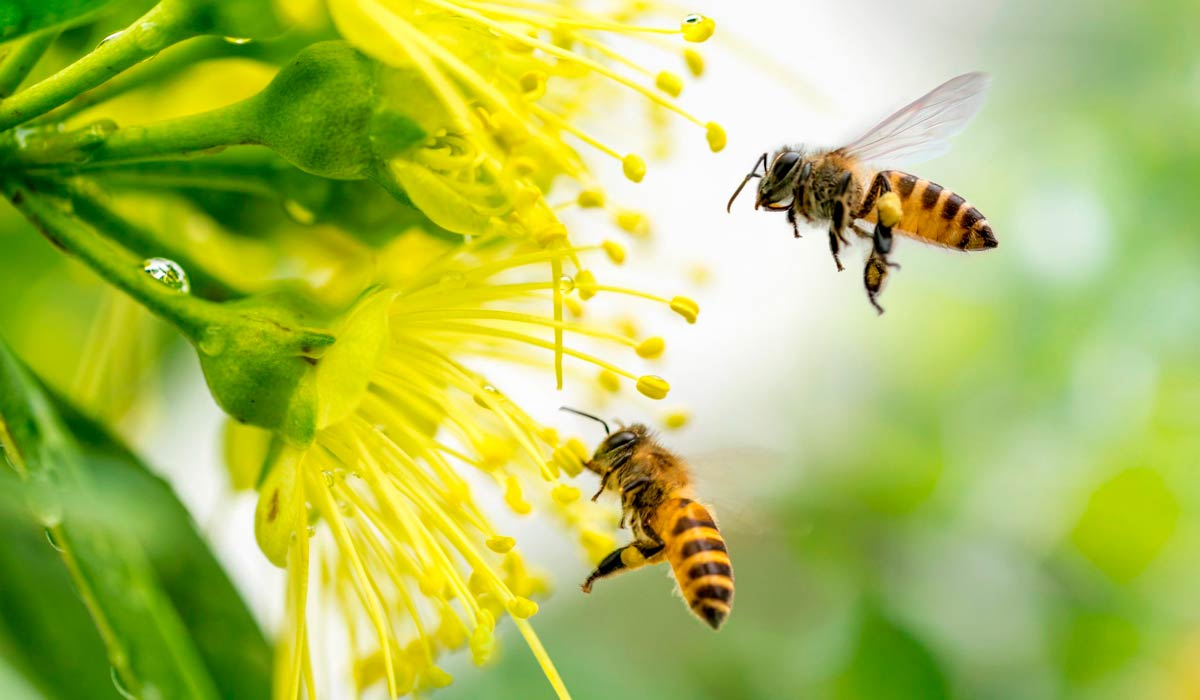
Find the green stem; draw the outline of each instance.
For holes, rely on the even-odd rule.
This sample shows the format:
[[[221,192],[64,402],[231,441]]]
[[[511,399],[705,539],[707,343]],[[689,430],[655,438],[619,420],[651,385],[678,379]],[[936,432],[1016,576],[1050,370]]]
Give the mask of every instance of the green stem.
[[[0,63],[0,100],[9,97],[19,86],[59,34],[58,29],[49,29],[16,41]]]
[[[6,180],[3,185],[5,194],[12,203],[55,246],[76,257],[107,281],[128,294],[152,312],[170,322],[194,342],[201,338],[205,328],[222,320],[223,316],[221,306],[169,288],[146,273],[142,267],[142,262],[125,249],[107,243],[90,228],[57,207],[45,197],[23,184]]]
[[[76,95],[95,87],[171,45],[195,35],[194,18],[178,5],[159,3],[126,29],[111,36],[89,53],[57,73],[0,102],[0,131],[6,130],[37,117],[66,102]]]

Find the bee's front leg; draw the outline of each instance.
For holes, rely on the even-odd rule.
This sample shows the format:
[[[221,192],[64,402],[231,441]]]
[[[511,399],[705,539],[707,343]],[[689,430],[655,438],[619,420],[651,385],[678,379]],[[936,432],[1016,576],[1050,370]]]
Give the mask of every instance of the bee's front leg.
[[[634,542],[613,551],[602,560],[581,586],[583,592],[590,593],[593,583],[597,580],[608,577],[649,564],[657,563],[662,557],[664,545]]]
[[[788,223],[792,226],[794,234],[794,238],[798,239],[802,237],[799,230],[797,211],[797,206],[794,202],[793,205],[787,209],[787,217]]]

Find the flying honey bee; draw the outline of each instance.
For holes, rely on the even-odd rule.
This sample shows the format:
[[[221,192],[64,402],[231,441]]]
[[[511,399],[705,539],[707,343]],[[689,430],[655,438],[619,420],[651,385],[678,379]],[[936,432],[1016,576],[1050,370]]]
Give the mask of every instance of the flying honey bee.
[[[948,149],[948,138],[960,132],[980,108],[990,79],[982,73],[970,73],[951,79],[888,117],[855,141],[838,149],[806,151],[803,147],[784,147],[776,152],[768,168],[768,154],[764,152],[728,202],[727,212],[750,179],[761,178],[754,207],[786,212],[796,238],[800,237],[798,217],[812,223],[829,223],[828,240],[838,271],[844,270],[839,258],[840,245],[848,245],[846,229],[874,242],[864,270],[864,283],[871,303],[879,313],[884,312],[876,300],[890,269],[899,267],[887,259],[893,245],[893,231],[927,243],[968,251],[995,248],[998,243],[986,218],[963,197],[932,182],[888,167],[901,162],[914,162],[939,155]],[[875,223],[873,232],[866,231],[858,222]]]
[[[690,472],[683,460],[659,444],[644,424],[634,424],[612,433],[604,420],[586,413],[563,407],[567,411],[595,420],[603,425],[607,436],[586,466],[600,476],[600,487],[591,500],[596,500],[606,489],[615,492],[621,499],[623,511],[621,527],[628,525],[633,534],[633,541],[607,555],[583,583],[582,590],[589,594],[595,581],[649,564],[669,561],[681,593],[693,613],[714,629],[718,629],[731,611],[734,588],[732,565],[724,541],[710,512],[693,498]]]

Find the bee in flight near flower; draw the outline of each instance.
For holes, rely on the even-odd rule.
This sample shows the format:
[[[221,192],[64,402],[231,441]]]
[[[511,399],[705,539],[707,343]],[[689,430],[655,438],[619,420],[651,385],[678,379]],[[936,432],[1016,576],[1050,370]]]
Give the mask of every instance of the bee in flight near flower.
[[[750,179],[761,178],[754,207],[786,212],[796,237],[800,237],[798,221],[800,217],[811,223],[829,223],[828,237],[832,255],[839,271],[844,269],[839,258],[840,245],[848,245],[846,229],[873,242],[864,272],[864,282],[871,304],[882,314],[877,299],[890,268],[899,268],[887,258],[892,248],[894,231],[924,242],[967,251],[994,248],[998,243],[986,218],[960,195],[925,179],[889,167],[902,162],[914,162],[939,155],[948,148],[947,139],[961,131],[980,108],[990,79],[982,73],[969,73],[950,80],[891,115],[851,144],[836,149],[807,151],[802,147],[781,147],[768,166],[768,154],[764,152],[729,200],[727,212]],[[876,225],[871,233],[859,222]]]
[[[682,595],[692,611],[713,629],[718,629],[731,611],[734,587],[732,565],[724,541],[709,510],[693,499],[691,477],[684,460],[660,445],[644,424],[634,424],[611,433],[606,422],[595,416],[565,407],[567,411],[595,420],[603,425],[607,435],[586,467],[600,476],[600,487],[593,500],[609,489],[621,497],[623,512],[621,527],[630,526],[634,540],[606,556],[584,582],[581,589],[588,594],[595,581],[646,565],[666,561],[670,563]]]

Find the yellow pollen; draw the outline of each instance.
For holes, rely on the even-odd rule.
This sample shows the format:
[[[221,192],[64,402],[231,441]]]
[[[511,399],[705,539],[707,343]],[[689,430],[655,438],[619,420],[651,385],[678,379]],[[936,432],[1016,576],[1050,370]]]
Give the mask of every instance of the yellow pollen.
[[[548,76],[543,71],[529,71],[520,76],[518,80],[519,85],[526,98],[531,100],[535,100],[541,97],[545,94]]]
[[[880,197],[877,204],[878,212],[878,220],[883,226],[890,227],[896,226],[899,222],[902,216],[902,208],[901,201],[898,195],[894,192],[889,191]]]
[[[636,547],[627,547],[621,551],[620,560],[627,567],[635,568],[644,564],[645,558]]]
[[[553,489],[551,494],[553,499],[557,502],[563,505],[567,505],[576,501],[581,497],[581,493],[579,489],[573,486],[566,484],[560,484]]]
[[[617,265],[621,265],[626,259],[626,252],[623,246],[616,242],[610,240],[602,242],[602,247],[612,262]]]
[[[699,311],[699,307],[696,302],[686,297],[680,296],[675,296],[670,301],[670,308],[675,312],[685,318],[690,325],[696,322]]]
[[[480,609],[478,614],[481,620],[486,616],[487,624],[480,622],[472,632],[468,644],[472,657],[473,662],[477,665],[482,665],[490,658],[495,649],[494,628],[494,622],[490,611]]]
[[[576,201],[579,207],[584,208],[599,208],[605,206],[606,198],[604,192],[598,189],[588,189],[580,192]]]
[[[648,359],[656,358],[662,355],[665,349],[665,342],[663,338],[655,336],[647,339],[643,341],[636,347],[636,351],[639,356]]]
[[[681,93],[684,86],[683,79],[679,76],[668,71],[662,71],[657,74],[655,84],[657,88],[673,97],[678,97]]]
[[[600,386],[607,391],[614,393],[618,392],[620,388],[620,378],[613,372],[606,370],[601,370],[597,377]]]
[[[593,273],[589,270],[581,270],[575,276],[575,287],[578,292],[581,299],[587,300],[593,297],[598,290],[598,285]]]
[[[512,550],[516,543],[514,538],[506,536],[494,536],[486,540],[486,546],[494,552],[503,554]]]
[[[708,122],[706,125],[706,138],[711,151],[715,153],[721,151],[725,146],[727,142],[727,138],[724,129],[718,124],[714,122]]]
[[[646,375],[641,377],[637,380],[636,387],[638,391],[649,398],[656,400],[660,400],[666,397],[669,391],[670,387],[666,381],[660,377],[652,375]]]
[[[505,483],[504,501],[516,514],[525,515],[532,512],[532,507],[524,498],[520,484],[516,478],[512,476],[507,476]]]
[[[688,48],[683,53],[686,64],[691,74],[696,77],[700,77],[703,74],[705,66],[704,59],[700,53],[692,49]]]
[[[650,231],[649,219],[643,214],[639,212],[628,210],[624,210],[616,213],[615,220],[618,227],[630,234],[639,237],[645,237],[649,235]]]
[[[704,42],[712,36],[715,30],[715,21],[708,17],[698,14],[689,14],[681,21],[681,29],[684,39],[690,42],[697,43]]]
[[[634,154],[630,154],[623,157],[622,164],[624,175],[630,180],[636,183],[640,183],[643,180],[646,173],[646,166],[644,161],[641,157]]]
[[[684,409],[676,409],[667,413],[664,418],[664,425],[669,429],[678,429],[683,427],[689,423],[691,418],[690,412]]]
[[[512,616],[519,619],[527,619],[538,613],[538,605],[533,601],[523,597],[517,596],[508,601],[505,607]]]

